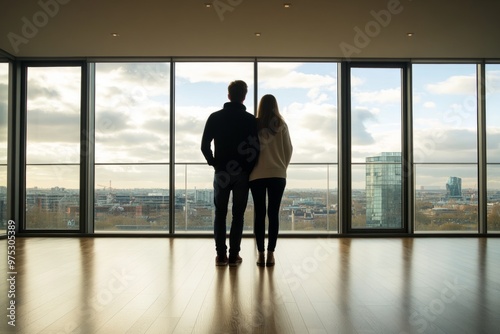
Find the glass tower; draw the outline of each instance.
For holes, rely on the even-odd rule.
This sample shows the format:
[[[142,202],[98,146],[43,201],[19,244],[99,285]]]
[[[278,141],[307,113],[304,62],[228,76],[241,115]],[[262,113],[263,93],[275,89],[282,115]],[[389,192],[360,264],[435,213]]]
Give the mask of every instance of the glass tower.
[[[458,177],[456,177],[450,176],[446,184],[447,198],[450,199],[461,199],[462,197],[462,191],[461,187],[462,179]]]
[[[401,215],[402,205],[401,200],[402,196],[401,161],[401,152],[382,152],[379,156],[366,157],[366,226],[370,228],[401,228]]]

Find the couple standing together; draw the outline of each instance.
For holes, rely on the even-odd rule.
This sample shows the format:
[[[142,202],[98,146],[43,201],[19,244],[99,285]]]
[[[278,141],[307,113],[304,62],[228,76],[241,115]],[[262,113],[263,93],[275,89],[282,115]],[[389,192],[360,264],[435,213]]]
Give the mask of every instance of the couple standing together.
[[[244,81],[237,80],[230,83],[228,87],[228,97],[230,102],[225,103],[222,109],[211,114],[207,120],[201,141],[201,150],[209,165],[214,167],[214,203],[215,207],[214,236],[217,256],[215,261],[217,266],[235,266],[243,261],[239,254],[244,222],[244,216],[250,188],[254,203],[254,232],[258,253],[257,266],[274,266],[274,255],[279,229],[279,211],[281,200],[286,184],[286,173],[292,154],[292,146],[287,126],[279,111],[277,101],[273,95],[264,95],[260,101],[257,112],[257,117],[247,112],[244,103],[248,88]],[[226,242],[226,219],[231,191],[232,193],[232,217],[229,240],[229,257]],[[268,234],[267,257],[265,255],[265,232],[266,202],[269,227]],[[212,140],[214,144],[214,153],[211,148]]]

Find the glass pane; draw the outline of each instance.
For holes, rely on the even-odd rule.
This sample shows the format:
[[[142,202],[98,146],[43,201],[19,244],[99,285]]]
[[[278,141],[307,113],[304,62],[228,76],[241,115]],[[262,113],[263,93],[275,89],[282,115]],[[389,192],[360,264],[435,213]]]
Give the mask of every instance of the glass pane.
[[[7,125],[8,115],[8,106],[9,100],[8,96],[9,92],[9,63],[0,63],[0,165],[7,165],[7,141],[8,129]]]
[[[337,63],[258,63],[259,99],[266,94],[271,94],[276,97],[280,111],[288,125],[293,146],[292,163],[337,163]]]
[[[80,152],[80,116],[81,94],[81,67],[29,67],[27,71],[27,103],[26,202],[26,229],[52,229],[75,230],[79,229],[79,174]]]
[[[486,66],[486,125],[487,147],[487,163],[500,163],[500,64],[490,64]]]
[[[231,62],[206,62],[200,63],[194,62],[176,63],[175,74],[176,93],[175,100],[175,139],[176,147],[175,154],[177,163],[175,168],[176,172],[175,181],[176,186],[175,223],[175,232],[190,231],[200,231],[213,233],[213,168],[207,165],[200,148],[202,135],[206,121],[210,114],[221,109],[228,100],[228,85],[235,80],[244,80],[248,87],[248,93],[244,102],[247,112],[254,114],[254,64],[250,62],[235,63]],[[251,213],[247,208],[245,215],[245,231],[250,229],[253,219]]]
[[[95,169],[95,206],[95,231],[132,232],[146,232],[150,231],[163,232],[168,232],[169,212],[169,165],[97,165]]]
[[[55,165],[49,166],[26,166],[26,229],[70,229],[77,230],[79,227],[79,166]]]
[[[352,162],[359,162],[364,163],[368,157],[377,156],[381,151],[388,152],[401,152],[401,72],[400,68],[351,68],[351,120]]]
[[[487,171],[487,183],[488,209],[487,216],[488,232],[500,232],[500,165],[497,164],[500,163],[500,64],[488,64],[486,67],[486,123],[487,149],[487,160],[488,164]]]
[[[488,165],[487,172],[488,177],[487,186],[487,228],[488,232],[500,232],[500,165]]]
[[[176,87],[175,92],[175,138],[176,148],[175,152],[176,162],[183,163],[206,162],[200,150],[201,138],[207,118],[212,113],[223,108],[223,103],[228,102],[228,85],[235,80],[244,80],[248,86],[248,93],[244,103],[248,112],[254,114],[253,98],[254,100],[253,80],[254,74],[253,63],[176,63],[175,74],[176,74],[175,83]]]
[[[214,174],[213,169],[202,165],[176,164],[175,205],[175,232],[181,232],[204,231],[213,233],[213,224],[215,211],[214,202],[213,180]],[[244,219],[244,229],[248,230],[253,221],[253,217],[248,217],[249,210],[247,209]],[[230,226],[228,222],[228,231]]]
[[[95,148],[95,163],[142,163],[169,162],[169,119],[170,67],[169,63],[96,63]]]
[[[259,100],[263,95],[270,94],[274,95],[277,99],[280,111],[288,125],[293,146],[292,164],[289,166],[286,189],[282,199],[282,208],[280,218],[280,231],[313,232],[338,230],[337,209],[337,165],[325,165],[325,163],[336,163],[338,158],[337,147],[337,63],[329,63],[325,62],[317,63],[312,62],[302,63],[282,63],[264,62],[258,64],[259,92]],[[299,163],[313,163],[313,165],[299,165]],[[249,206],[253,212],[253,201]]]
[[[80,163],[80,126],[81,84],[81,67],[29,67],[28,72],[27,103],[27,145],[26,160],[28,164],[47,163]]]
[[[477,231],[478,203],[477,180],[477,167],[474,165],[433,165],[417,164],[415,168],[415,231],[420,231],[424,232],[433,231],[463,231],[472,232]]]
[[[281,203],[280,226],[280,231],[313,232],[319,232],[323,231],[332,232],[338,231],[338,217],[337,213],[338,201],[337,165],[302,165],[294,164],[289,167],[287,174],[287,185]],[[250,209],[253,211],[253,204]]]
[[[376,229],[402,229],[402,204],[401,123],[402,103],[401,78],[402,70],[398,68],[351,68],[351,136],[352,146],[351,150],[352,158],[352,214],[351,227],[355,229],[363,228]]]
[[[0,235],[6,234],[7,220],[7,215],[6,211],[7,205],[7,150],[8,125],[7,124],[8,117],[9,91],[9,63],[0,63]]]
[[[419,163],[426,163],[430,162],[449,163],[477,162],[477,113],[476,64],[414,64],[413,69],[413,106],[414,162]]]

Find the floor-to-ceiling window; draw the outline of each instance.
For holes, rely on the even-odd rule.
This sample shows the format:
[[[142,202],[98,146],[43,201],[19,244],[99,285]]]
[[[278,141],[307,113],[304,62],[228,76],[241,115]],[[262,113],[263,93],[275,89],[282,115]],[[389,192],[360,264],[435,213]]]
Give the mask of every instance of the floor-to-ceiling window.
[[[402,202],[403,198],[402,155],[402,68],[352,67],[350,73],[350,88],[351,104],[350,113],[351,169],[351,228],[378,230],[403,228]]]
[[[6,234],[7,218],[6,208],[7,204],[7,148],[8,128],[7,124],[8,116],[9,92],[9,63],[5,62],[1,62],[0,65],[0,235]]]
[[[293,147],[293,155],[287,174],[287,182],[280,213],[280,231],[316,232],[338,231],[338,185],[337,181],[338,175],[337,96],[337,63],[327,62],[258,62],[258,99],[267,94],[273,94],[278,102],[279,109],[288,126]]]
[[[26,125],[26,216],[25,227],[29,230],[37,229],[50,230],[74,230],[79,228],[80,149],[81,85],[81,66],[50,66],[46,67],[28,66],[26,70],[27,80]]]
[[[404,233],[407,222],[404,201],[411,189],[414,230],[418,232],[477,232],[479,214],[478,175],[478,150],[477,79],[477,63],[418,63],[411,65],[412,91],[411,120],[405,120],[405,64],[352,63],[348,65],[349,87],[337,88],[337,63],[324,61],[183,61],[172,62],[95,62],[95,85],[87,92],[95,103],[89,109],[92,122],[90,143],[95,151],[91,173],[93,192],[94,226],[96,232],[168,232],[172,221],[175,232],[213,232],[213,168],[207,165],[200,150],[202,132],[208,116],[227,102],[227,85],[234,80],[241,79],[247,82],[249,90],[245,103],[248,112],[253,113],[260,98],[266,94],[276,95],[281,113],[289,127],[294,150],[281,210],[280,232],[329,232],[338,230],[338,211],[344,201],[349,201],[350,224],[346,233],[387,231]],[[24,227],[28,230],[78,230],[80,225],[80,187],[88,175],[80,170],[82,130],[82,67],[73,62],[51,65],[29,62],[26,71],[26,109],[23,146],[25,155],[25,213]],[[496,112],[500,105],[499,84],[500,64],[486,64],[486,149],[487,223],[489,232],[500,232],[500,164],[499,155],[500,122]],[[0,63],[0,223],[5,225],[7,189],[7,143],[8,63]],[[344,88],[349,89],[348,123],[338,125],[337,94]],[[339,162],[348,169],[348,176],[349,199],[338,194]],[[404,189],[406,178],[403,168],[405,154],[410,154],[413,162],[410,188]],[[253,202],[250,194],[245,217],[245,233],[253,231]],[[348,145],[349,161],[339,160],[339,148]]]
[[[477,77],[475,64],[413,64],[413,155],[415,179],[415,231],[477,231],[478,218],[477,131]],[[491,157],[491,162],[498,158]]]
[[[487,227],[490,232],[500,232],[500,64],[486,64],[486,85],[485,89],[486,95],[486,119],[487,153]]]
[[[175,232],[181,232],[204,231],[209,232],[213,231],[214,208],[213,203],[213,168],[207,164],[200,150],[202,135],[206,121],[210,114],[222,108],[224,103],[228,101],[228,85],[235,80],[244,80],[248,86],[248,93],[244,103],[249,113],[254,114],[254,62],[176,62],[175,67],[175,200]],[[245,231],[253,230],[253,213],[250,202],[245,214]],[[230,225],[230,211],[228,217],[228,229]]]
[[[169,201],[170,99],[170,63],[150,62],[139,63],[97,63],[95,67],[95,160],[94,219],[96,231],[130,232],[145,231],[168,232],[169,216]]]

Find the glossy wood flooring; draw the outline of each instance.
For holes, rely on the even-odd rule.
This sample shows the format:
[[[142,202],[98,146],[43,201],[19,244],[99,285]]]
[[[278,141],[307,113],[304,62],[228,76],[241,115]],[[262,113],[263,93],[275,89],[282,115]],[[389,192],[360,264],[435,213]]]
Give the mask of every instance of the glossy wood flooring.
[[[184,238],[18,238],[16,244],[15,299],[6,298],[8,289],[12,287],[6,279],[1,280],[1,333],[327,333],[500,333],[500,238],[339,238],[279,238],[275,267],[261,268],[255,265],[256,255],[253,238],[244,238],[242,244],[243,263],[238,267],[215,267],[213,240],[209,238],[194,239]],[[7,303],[15,300],[15,328],[8,325]],[[2,258],[6,258],[6,240],[1,240]],[[6,263],[2,260],[2,272],[7,273]]]

